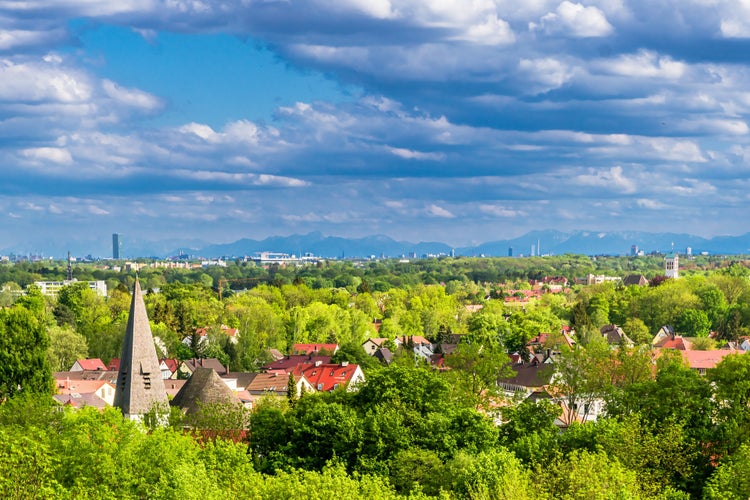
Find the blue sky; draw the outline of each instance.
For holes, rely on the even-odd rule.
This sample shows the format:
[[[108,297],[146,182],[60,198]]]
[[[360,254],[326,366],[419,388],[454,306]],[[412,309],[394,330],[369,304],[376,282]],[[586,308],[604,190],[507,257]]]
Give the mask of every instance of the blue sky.
[[[750,4],[741,1],[657,0],[546,1],[484,0],[282,0],[127,0],[108,2],[91,0],[27,1],[0,0],[0,212],[0,248],[64,239],[108,241],[114,231],[142,240],[199,239],[221,242],[313,231],[340,236],[381,234],[412,241],[438,240],[457,246],[517,236],[533,229],[676,231],[705,236],[748,233],[747,211],[750,182]]]

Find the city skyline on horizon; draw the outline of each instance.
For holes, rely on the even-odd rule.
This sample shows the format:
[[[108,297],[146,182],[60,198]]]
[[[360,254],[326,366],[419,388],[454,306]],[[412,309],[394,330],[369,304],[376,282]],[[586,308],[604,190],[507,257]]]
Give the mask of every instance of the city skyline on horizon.
[[[439,241],[461,248],[542,229],[689,233],[704,237],[745,234],[750,165],[750,60],[750,7],[728,0],[708,4],[594,0],[590,2],[546,1],[521,5],[505,0],[432,2],[428,0],[397,0],[321,2],[114,3],[67,0],[52,7],[39,1],[0,4],[0,159],[6,167],[0,198],[0,248],[60,239],[85,240],[88,234],[137,234],[143,241],[173,239],[220,242],[315,232],[354,238],[381,233],[397,240]]]

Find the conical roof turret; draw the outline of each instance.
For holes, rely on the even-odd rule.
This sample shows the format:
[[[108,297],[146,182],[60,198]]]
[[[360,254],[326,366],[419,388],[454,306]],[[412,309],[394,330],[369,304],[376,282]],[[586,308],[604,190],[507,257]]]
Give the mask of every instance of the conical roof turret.
[[[119,407],[126,418],[139,419],[157,404],[166,408],[168,401],[160,370],[159,363],[139,281],[136,277],[131,303],[127,327],[124,339],[115,393],[114,406]]]

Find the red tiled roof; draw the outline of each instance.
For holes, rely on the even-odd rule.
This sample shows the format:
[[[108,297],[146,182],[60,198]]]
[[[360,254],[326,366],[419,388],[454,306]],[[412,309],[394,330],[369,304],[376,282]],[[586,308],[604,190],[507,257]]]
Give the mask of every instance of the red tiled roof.
[[[745,354],[745,351],[741,350],[722,349],[720,350],[699,351],[691,350],[680,351],[682,356],[688,363],[691,369],[713,369],[726,356],[733,354]]]
[[[549,333],[540,333],[540,334],[533,338],[527,342],[527,346],[530,345],[544,345],[547,341],[549,337]]]
[[[103,363],[101,359],[97,358],[92,358],[88,359],[80,359],[76,361],[80,367],[84,370],[107,370],[107,366]]]
[[[313,365],[317,362],[323,364],[330,363],[331,356],[298,355],[297,355],[291,355],[266,365],[264,368],[267,372],[278,371],[288,372],[292,370],[297,366],[301,364]]]
[[[120,359],[118,358],[112,358],[109,363],[107,367],[107,370],[112,371],[119,371],[120,365]]]
[[[295,354],[305,354],[307,355],[316,353],[324,350],[332,354],[338,350],[338,344],[293,344],[292,351]]]
[[[338,387],[347,385],[359,367],[355,364],[321,364],[317,366],[313,365],[300,365],[292,372],[295,376],[304,375],[305,377],[317,391],[331,391]]]
[[[79,393],[77,394],[93,393],[100,389],[104,385],[113,385],[104,380],[80,380],[56,379],[57,393],[60,394],[64,394]]]
[[[688,350],[692,349],[691,348],[691,343],[686,339],[680,336],[672,338],[667,337],[655,345],[659,347],[667,349]]]
[[[166,363],[165,364],[169,370],[173,373],[177,371],[180,363],[179,360],[172,358],[164,358],[159,360],[161,364],[162,363]]]

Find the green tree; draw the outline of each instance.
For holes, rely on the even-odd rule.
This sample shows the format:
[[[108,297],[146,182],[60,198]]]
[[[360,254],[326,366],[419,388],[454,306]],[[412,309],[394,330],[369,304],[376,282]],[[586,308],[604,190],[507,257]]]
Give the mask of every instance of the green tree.
[[[452,382],[456,395],[464,399],[468,404],[477,408],[489,408],[491,402],[499,396],[501,391],[497,383],[498,378],[509,377],[514,373],[509,366],[509,359],[507,354],[498,347],[494,348],[476,343],[462,343],[445,359],[446,365],[452,369],[447,374]]]
[[[750,369],[750,356],[737,354],[731,354],[723,358],[714,369],[707,374],[714,387],[713,399],[717,402],[715,420],[718,426],[718,442],[720,446],[730,453],[737,449],[742,444],[748,441],[746,430],[750,422]]]
[[[48,328],[49,341],[48,358],[52,371],[66,371],[70,369],[77,359],[84,359],[88,357],[88,348],[85,337],[77,333],[68,326],[63,327],[59,326],[52,326]]]
[[[0,400],[22,392],[30,393],[51,394],[54,385],[47,353],[49,346],[49,338],[44,326],[31,311],[20,305],[7,309],[0,310]]]
[[[654,336],[644,322],[638,318],[630,318],[625,321],[622,327],[627,336],[637,345],[650,344]]]
[[[705,311],[694,309],[685,309],[679,315],[676,326],[678,331],[689,337],[706,337],[709,335],[711,326],[711,321]]]
[[[443,479],[443,463],[439,456],[434,451],[417,448],[410,448],[399,451],[390,462],[390,479],[396,490],[403,494],[407,494],[413,491],[421,491],[428,495],[434,496],[439,493]]]
[[[750,468],[750,446],[746,443],[739,447],[737,451],[723,460],[708,480],[704,490],[704,498],[708,500],[743,499],[750,498],[750,477],[747,473]]]

